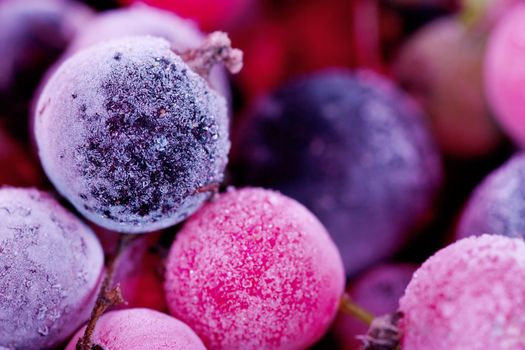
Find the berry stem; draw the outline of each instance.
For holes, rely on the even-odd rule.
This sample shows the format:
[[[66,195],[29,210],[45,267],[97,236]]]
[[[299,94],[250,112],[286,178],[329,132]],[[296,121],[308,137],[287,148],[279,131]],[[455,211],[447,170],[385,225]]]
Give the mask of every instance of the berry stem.
[[[76,345],[76,350],[103,350],[99,345],[93,344],[92,337],[98,320],[105,312],[109,307],[125,302],[122,296],[120,288],[118,284],[113,287],[113,278],[118,259],[120,255],[132,240],[136,236],[130,235],[120,235],[114,254],[108,258],[106,266],[106,273],[89,320],[86,326],[86,329],[83,336],[78,341]]]
[[[220,183],[216,182],[215,183],[211,183],[198,188],[195,190],[195,194],[204,193],[208,192],[217,193],[218,192],[220,187]]]
[[[340,300],[340,308],[339,306],[340,311],[362,322],[368,326],[370,326],[375,317],[372,314],[366,310],[362,308],[353,302],[348,294],[344,293]]]
[[[487,0],[467,0],[463,2],[463,7],[460,13],[460,17],[464,25],[469,28],[476,26],[483,16],[484,16],[488,6],[489,5]]]
[[[233,74],[238,73],[242,68],[243,53],[238,49],[231,48],[231,41],[226,33],[217,31],[210,34],[199,48],[189,49],[179,54],[190,67],[194,71],[203,77],[208,78],[210,72],[213,67],[218,64],[222,64]]]
[[[375,318],[371,324],[366,335],[357,337],[364,343],[360,350],[400,350],[401,333],[398,326],[399,320],[404,316],[399,311],[394,313],[385,315]]]

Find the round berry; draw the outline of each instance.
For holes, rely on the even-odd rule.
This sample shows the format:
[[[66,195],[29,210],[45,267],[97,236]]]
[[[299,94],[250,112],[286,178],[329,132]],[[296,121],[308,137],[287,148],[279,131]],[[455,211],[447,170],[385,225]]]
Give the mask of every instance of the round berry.
[[[98,320],[92,337],[93,349],[131,350],[140,350],[144,349],[153,350],[206,350],[202,342],[192,330],[185,324],[174,318],[159,312],[147,309],[137,308],[110,312],[104,315]],[[83,336],[85,330],[85,326],[75,335],[65,350],[75,350],[79,338]]]
[[[443,151],[450,156],[467,158],[483,156],[495,150],[502,140],[502,136],[487,105],[484,89],[483,72],[483,62],[485,54],[485,35],[468,27],[455,15],[434,21],[415,34],[402,48],[393,68],[394,74],[400,85],[416,98],[429,116],[436,139]]]
[[[56,347],[72,335],[89,316],[95,300],[103,267],[103,251],[93,232],[74,216],[58,204],[51,196],[33,189],[18,189],[5,187],[0,190],[0,348],[17,349],[46,349]]]
[[[394,253],[430,207],[434,195],[441,181],[441,169],[438,152],[423,117],[411,101],[388,81],[370,72],[361,71],[356,73],[344,70],[333,70],[316,73],[290,83],[259,102],[236,131],[232,159],[236,184],[261,186],[276,189],[302,203],[316,215],[327,228],[342,255],[347,274],[351,275]]]
[[[339,253],[321,223],[305,208],[297,202],[278,193],[266,190],[250,188],[230,192],[220,195],[217,200],[205,206],[189,219],[178,234],[170,252],[166,267],[165,291],[170,312],[191,326],[210,349],[305,349],[314,343],[324,334],[335,315],[344,286],[344,271]]]
[[[59,191],[85,216],[100,226],[117,231],[135,233],[151,231],[173,225],[183,220],[208,199],[222,180],[229,148],[228,131],[228,118],[224,99],[211,89],[205,80],[190,69],[186,63],[170,49],[169,43],[163,39],[150,37],[127,37],[93,46],[74,55],[64,62],[48,81],[39,99],[36,111],[35,132],[41,161],[48,176]]]
[[[512,237],[520,237],[525,239],[525,222],[522,217],[525,210],[525,154],[522,153],[514,157],[492,173],[477,187],[463,212],[457,228],[456,238],[460,239],[468,236],[479,235],[485,233],[502,235]]]
[[[196,48],[204,42],[205,36],[192,21],[178,17],[175,13],[162,10],[142,4],[136,4],[129,7],[102,12],[81,28],[68,48],[67,56],[80,50],[104,41],[127,36],[150,35],[163,38],[168,41],[175,52],[181,52],[188,49]],[[230,95],[228,81],[223,67],[215,66],[210,73],[210,84],[228,99]]]
[[[494,110],[498,119],[502,126],[518,145],[525,146],[525,104],[525,99],[523,95],[523,87],[525,83],[525,67],[523,63],[525,59],[525,17],[525,4],[518,4],[512,8],[491,34],[488,46],[485,62],[485,72],[486,88],[488,99]]]
[[[404,315],[400,322],[400,327],[403,334],[401,345],[402,350],[418,350],[422,349],[445,350],[525,349],[525,339],[522,334],[525,327],[525,283],[525,241],[518,239],[492,235],[484,235],[479,237],[472,237],[461,240],[439,251],[425,262],[415,273],[400,301],[400,310]]]
[[[56,0],[1,0],[0,5],[0,51],[2,56],[0,60],[0,116],[6,119],[10,128],[22,137],[27,138],[27,127],[29,103],[40,80],[45,72],[65,49],[79,28],[92,16],[92,12],[86,7],[76,2]]]

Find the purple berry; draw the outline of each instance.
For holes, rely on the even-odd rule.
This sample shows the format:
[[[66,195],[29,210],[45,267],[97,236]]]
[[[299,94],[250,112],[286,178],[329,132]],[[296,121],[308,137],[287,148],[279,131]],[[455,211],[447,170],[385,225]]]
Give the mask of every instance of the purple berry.
[[[238,183],[273,188],[299,201],[311,210],[327,228],[341,253],[347,274],[352,274],[394,253],[406,238],[410,230],[428,208],[441,179],[441,169],[438,154],[422,116],[401,92],[384,79],[369,72],[352,73],[344,70],[319,72],[281,88],[259,103],[239,128],[234,149],[234,174]]]
[[[5,187],[0,189],[0,348],[15,349],[48,349],[59,345],[75,332],[89,316],[95,299],[103,266],[103,254],[102,249],[93,232],[78,219],[58,204],[51,196],[33,189],[18,189]]]
[[[178,52],[199,46],[205,40],[205,36],[192,21],[181,18],[172,12],[150,7],[144,4],[137,4],[129,7],[103,12],[83,26],[68,48],[68,55],[98,43],[108,40],[127,36],[150,35],[163,38],[170,42],[172,49]],[[230,95],[228,83],[223,67],[217,66],[212,69],[210,76],[210,84],[228,99]]]
[[[477,187],[469,201],[461,217],[456,234],[457,239],[485,233],[514,237],[520,237],[525,239],[525,220],[523,219],[525,210],[525,153],[516,156],[492,173]]]
[[[113,230],[135,233],[151,231],[173,225],[183,220],[208,199],[222,180],[230,144],[228,137],[228,118],[224,99],[171,50],[168,42],[160,38],[146,37],[128,37],[93,46],[74,55],[64,62],[47,83],[39,99],[36,111],[35,131],[40,157],[47,174],[58,190],[85,216],[100,226]]]
[[[42,76],[50,65],[55,61],[66,47],[80,26],[87,21],[92,14],[87,8],[74,2],[70,2],[54,0],[5,0],[0,2],[0,115],[9,118],[9,124],[22,134],[26,132],[28,108],[30,100]]]

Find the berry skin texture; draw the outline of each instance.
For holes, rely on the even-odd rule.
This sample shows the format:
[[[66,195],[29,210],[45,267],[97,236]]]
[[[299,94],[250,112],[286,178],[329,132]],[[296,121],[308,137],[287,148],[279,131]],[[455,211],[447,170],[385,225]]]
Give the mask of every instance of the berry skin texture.
[[[227,114],[225,100],[210,88],[205,80],[192,71],[170,48],[166,40],[150,37],[127,37],[93,46],[76,54],[65,61],[49,80],[43,90],[36,109],[35,132],[40,158],[47,174],[57,189],[86,217],[102,227],[120,232],[137,233],[152,231],[173,225],[183,220],[212,195],[214,186],[221,182],[229,148]]]
[[[474,235],[480,235],[484,233],[494,234],[525,239],[525,222],[522,215],[525,210],[525,152],[515,156],[502,166],[491,173],[475,190],[461,216],[455,238],[459,239]]]
[[[400,301],[400,309],[404,314],[400,325],[403,335],[401,346],[402,350],[487,350],[525,350],[525,339],[523,331],[525,326],[525,241],[519,239],[493,235],[482,235],[461,240],[439,251],[425,262],[415,273]]]
[[[386,264],[377,266],[367,271],[349,284],[347,292],[353,302],[374,315],[379,316],[394,312],[399,308],[398,301],[402,297],[407,286],[417,266],[406,264]],[[356,337],[366,334],[368,327],[361,322],[345,314],[339,314],[334,324],[333,331],[341,350],[356,350],[361,349],[363,342]]]
[[[187,325],[172,317],[156,311],[142,308],[137,308],[110,312],[102,316],[97,323],[92,339],[94,345],[99,345],[102,349],[115,350],[206,350],[202,342],[192,330]],[[84,333],[85,328],[82,328],[73,338],[65,349],[68,350],[75,350],[78,340]]]
[[[33,189],[20,189],[3,187],[0,191],[0,346],[9,349],[46,349],[56,347],[70,336],[88,319],[95,300],[103,267],[103,251],[93,232],[74,216],[58,204],[51,196]]]
[[[441,166],[438,153],[423,116],[408,97],[385,79],[366,71],[355,72],[340,69],[324,71],[306,76],[280,88],[254,106],[250,114],[239,125],[233,140],[232,171],[236,185],[260,186],[278,190],[302,203],[317,216],[327,229],[342,255],[347,275],[352,276],[375,263],[395,253],[430,208],[436,191],[441,182]]]
[[[335,315],[344,286],[344,271],[338,251],[324,228],[316,218],[299,203],[276,192],[260,189],[248,188],[240,190],[232,190],[219,196],[217,200],[206,205],[187,221],[171,248],[166,267],[166,280],[165,287],[167,302],[171,313],[194,329],[210,350],[223,349],[263,349],[270,350],[285,349],[290,350],[307,348],[314,343],[324,334]]]
[[[490,37],[485,64],[485,75],[488,100],[493,108],[501,125],[519,146],[525,147],[525,97],[523,93],[523,88],[525,81],[525,45],[525,4],[518,4],[502,19]]]
[[[204,41],[205,36],[193,22],[179,17],[172,12],[165,11],[142,4],[136,4],[129,7],[103,12],[83,26],[70,45],[66,55],[70,55],[82,49],[103,41],[127,36],[150,35],[163,38],[170,42],[171,47],[174,51],[179,52],[197,47]],[[228,81],[223,67],[215,66],[210,73],[210,85],[217,90],[228,99],[230,95]]]

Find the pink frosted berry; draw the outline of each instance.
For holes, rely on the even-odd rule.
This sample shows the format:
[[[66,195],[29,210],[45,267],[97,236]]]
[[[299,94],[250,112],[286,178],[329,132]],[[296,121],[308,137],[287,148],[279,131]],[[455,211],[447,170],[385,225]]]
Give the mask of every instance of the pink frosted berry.
[[[168,305],[172,314],[190,325],[203,340],[209,349],[306,349],[323,335],[335,315],[344,286],[344,273],[341,259],[337,250],[323,226],[307,209],[297,202],[276,192],[251,188],[225,193],[193,215],[179,233],[171,249],[167,264],[165,289]]]
[[[172,317],[153,310],[137,308],[110,312],[101,317],[97,323],[92,338],[94,348],[98,349],[119,350],[206,350],[202,342],[192,330],[187,325]],[[82,328],[72,339],[65,350],[75,350],[78,340],[84,333],[85,328]]]
[[[403,335],[401,346],[403,350],[521,350],[525,349],[525,269],[525,242],[519,239],[493,235],[482,235],[461,240],[439,251],[425,262],[416,272],[400,302],[400,309],[404,315],[400,324]]]
[[[21,349],[28,350],[49,349],[57,346],[68,338],[88,319],[95,300],[103,266],[103,256],[102,249],[94,233],[84,224],[58,204],[51,196],[33,189],[18,189],[5,187],[0,190],[0,349]]]
[[[488,99],[496,113],[498,120],[511,137],[521,146],[525,146],[525,99],[523,89],[525,85],[525,37],[525,4],[517,4],[501,21],[491,35],[485,62],[485,75]]]

